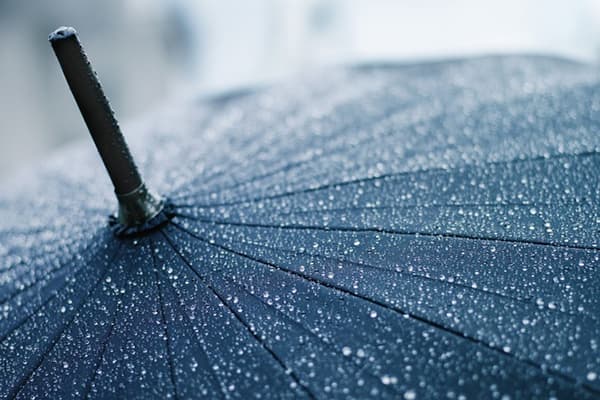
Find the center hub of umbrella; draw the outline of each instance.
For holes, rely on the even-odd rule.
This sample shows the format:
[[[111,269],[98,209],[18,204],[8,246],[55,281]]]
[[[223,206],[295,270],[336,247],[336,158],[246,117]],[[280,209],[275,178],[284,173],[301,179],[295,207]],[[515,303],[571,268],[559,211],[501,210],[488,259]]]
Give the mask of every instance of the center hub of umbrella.
[[[117,237],[131,237],[142,236],[159,229],[168,223],[173,218],[175,209],[173,203],[167,199],[163,199],[162,208],[156,215],[144,222],[134,225],[127,225],[122,223],[120,218],[116,215],[109,216],[109,225]]]

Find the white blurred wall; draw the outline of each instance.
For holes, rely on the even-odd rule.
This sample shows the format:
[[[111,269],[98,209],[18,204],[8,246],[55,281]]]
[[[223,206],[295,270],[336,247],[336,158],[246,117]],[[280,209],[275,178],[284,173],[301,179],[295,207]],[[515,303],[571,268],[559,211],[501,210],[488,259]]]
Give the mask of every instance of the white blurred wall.
[[[175,97],[210,92],[282,79],[319,66],[363,61],[443,57],[484,53],[511,52],[553,53],[595,63],[600,53],[600,0],[513,0],[493,1],[471,0],[198,0],[105,0],[99,3],[68,0],[38,1],[0,0],[0,177],[76,138],[85,138],[87,134],[46,39],[49,32],[60,25],[72,25],[76,27],[120,119],[128,119]]]

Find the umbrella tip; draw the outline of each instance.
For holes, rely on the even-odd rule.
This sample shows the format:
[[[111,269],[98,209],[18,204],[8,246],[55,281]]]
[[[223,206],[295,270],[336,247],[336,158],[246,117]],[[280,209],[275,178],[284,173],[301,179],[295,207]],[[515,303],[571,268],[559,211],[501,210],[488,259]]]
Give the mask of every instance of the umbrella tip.
[[[163,199],[148,190],[138,170],[116,119],[99,81],[85,53],[74,28],[62,26],[49,35],[49,40],[54,50],[65,77],[114,186],[119,205],[118,215],[117,219],[119,224],[126,228],[143,225],[154,219],[163,211],[165,203]]]
[[[75,29],[73,27],[61,26],[50,34],[48,38],[49,41],[52,42],[60,40],[67,38],[71,36],[75,36],[77,33]]]

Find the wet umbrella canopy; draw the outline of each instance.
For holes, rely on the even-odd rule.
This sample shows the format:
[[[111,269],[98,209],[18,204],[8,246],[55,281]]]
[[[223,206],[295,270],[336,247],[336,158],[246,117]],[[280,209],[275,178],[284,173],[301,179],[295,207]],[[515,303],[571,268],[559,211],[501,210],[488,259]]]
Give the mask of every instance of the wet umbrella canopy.
[[[334,71],[264,90],[232,94],[176,106],[123,129],[148,185],[165,197],[153,197],[160,215],[145,215],[152,223],[107,223],[107,216],[117,210],[108,180],[89,141],[75,146],[5,184],[0,199],[0,398],[41,398],[423,398],[600,398],[600,153],[600,88],[596,69],[565,60],[547,57],[507,56],[417,64],[364,66]]]

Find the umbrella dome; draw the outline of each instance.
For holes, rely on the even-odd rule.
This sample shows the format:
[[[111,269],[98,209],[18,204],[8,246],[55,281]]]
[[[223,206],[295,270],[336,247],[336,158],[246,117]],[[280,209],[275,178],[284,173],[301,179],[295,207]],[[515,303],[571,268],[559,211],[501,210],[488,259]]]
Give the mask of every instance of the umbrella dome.
[[[124,130],[148,183],[168,201],[161,223],[129,235],[119,235],[106,218],[116,210],[109,182],[89,142],[77,144],[4,183],[0,201],[0,398],[452,398],[600,398],[600,268],[600,134],[600,95],[597,70],[568,60],[537,56],[500,56],[409,64],[370,65],[332,70],[278,86],[186,102],[125,126]]]

